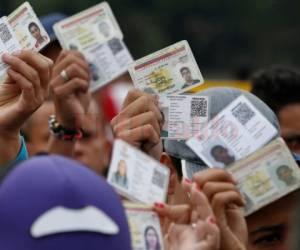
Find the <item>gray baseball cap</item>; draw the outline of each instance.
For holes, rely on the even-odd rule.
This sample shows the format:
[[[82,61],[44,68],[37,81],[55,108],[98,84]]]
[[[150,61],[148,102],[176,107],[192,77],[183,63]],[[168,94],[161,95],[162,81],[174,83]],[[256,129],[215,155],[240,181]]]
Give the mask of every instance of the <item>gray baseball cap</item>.
[[[280,132],[280,128],[278,120],[274,112],[262,101],[254,95],[248,92],[244,91],[240,89],[227,87],[216,87],[207,89],[196,94],[198,96],[208,96],[209,100],[209,120],[212,119],[228,105],[238,97],[243,94],[260,112],[270,123],[274,125],[278,132],[270,141],[279,136]],[[197,172],[203,170],[207,168],[206,164],[187,146],[184,140],[164,140],[164,146],[165,152],[171,156],[182,160],[182,161],[191,172],[195,171]]]

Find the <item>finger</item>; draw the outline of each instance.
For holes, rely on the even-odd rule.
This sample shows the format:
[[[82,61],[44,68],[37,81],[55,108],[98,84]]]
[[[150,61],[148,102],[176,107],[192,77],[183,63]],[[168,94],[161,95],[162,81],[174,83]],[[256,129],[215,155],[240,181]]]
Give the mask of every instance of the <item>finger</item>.
[[[149,124],[153,127],[157,134],[160,134],[161,130],[154,113],[151,111],[149,111],[128,119],[120,123],[113,127],[113,130],[114,134],[117,134],[121,132],[121,131],[128,130],[143,126],[144,125]]]
[[[27,80],[24,76],[17,72],[11,69],[10,68],[7,72],[10,78],[18,85],[22,92],[22,96],[26,101],[30,101],[31,102],[35,97],[35,93],[34,88],[32,83]]]
[[[207,182],[203,185],[202,190],[202,192],[205,194],[209,201],[211,201],[212,197],[217,193],[228,191],[234,191],[238,192],[237,186],[232,183],[226,182]]]
[[[81,79],[89,82],[90,80],[90,75],[77,64],[76,63],[69,65],[65,70],[65,71],[67,75],[70,80],[68,81],[65,80],[60,74],[54,78],[51,82],[51,87],[54,88],[58,86],[63,85],[67,83],[74,78],[79,78]]]
[[[122,131],[121,133],[117,134],[116,133],[116,138],[119,138],[127,142],[132,145],[136,146],[141,145],[141,143],[148,141],[150,143],[154,145],[158,144],[160,141],[160,136],[159,136],[151,125],[148,124],[131,130]]]
[[[76,56],[73,54],[68,54],[68,55],[61,60],[62,61],[57,62],[53,69],[53,76],[57,76],[58,75],[69,66],[72,64],[76,64],[80,67],[88,74],[90,74],[90,71],[89,66],[87,62],[81,58]]]
[[[192,184],[193,184],[191,180],[186,178],[185,177],[182,181],[182,186],[183,190],[189,195],[190,198],[191,188],[192,190]]]
[[[83,54],[77,51],[71,50],[62,50],[57,58],[57,62],[61,61],[64,58],[71,54],[72,54],[77,57],[82,59],[85,60],[85,58]]]
[[[189,205],[184,204],[180,205],[170,205],[158,203],[155,203],[155,205],[154,209],[157,213],[159,216],[168,218],[171,221],[178,224],[185,224],[189,223],[190,215],[191,210]]]
[[[146,96],[153,99],[156,102],[154,103],[158,103],[157,101],[157,97],[155,96],[153,96],[144,92],[141,92],[143,91],[136,89],[132,89],[134,90],[130,90],[127,95],[124,102],[123,103],[122,109],[126,108],[126,107],[139,98],[143,96]]]
[[[235,180],[233,178],[231,174],[226,171],[221,169],[217,169],[211,168],[212,169],[208,169],[195,174],[193,177],[193,181],[197,183],[197,184],[202,190],[203,185],[207,182],[229,182],[235,184]]]
[[[55,94],[58,98],[63,98],[70,95],[71,94],[73,94],[77,92],[87,92],[89,87],[89,82],[79,78],[74,78],[62,86],[59,86],[53,89],[53,90]]]
[[[9,65],[13,71],[14,71],[20,74],[25,77],[28,81],[35,83],[40,81],[38,72],[25,62],[17,57],[18,56],[14,56],[7,54],[6,53],[3,57],[3,62]]]
[[[40,81],[43,88],[48,87],[49,81],[51,75],[53,63],[53,61],[38,53],[37,53],[30,51],[21,51],[23,52],[19,53],[17,57],[24,61],[34,69],[36,70],[39,76]]]
[[[112,120],[111,124],[114,126],[123,121],[128,119],[129,118],[151,111],[155,114],[156,119],[160,125],[161,122],[162,124],[162,116],[160,110],[159,110],[157,105],[155,105],[152,99],[144,95],[139,98],[133,102],[119,113],[119,115]]]
[[[214,216],[213,211],[209,202],[207,198],[203,192],[199,191],[196,185],[194,183],[191,192],[191,204],[192,208],[191,219],[192,222],[196,222],[199,220],[205,220],[209,217]]]
[[[217,218],[222,218],[226,215],[224,215],[226,207],[227,206],[231,204],[234,204],[240,207],[241,207],[245,206],[245,202],[244,202],[242,197],[238,192],[234,191],[225,191],[227,192],[223,192],[215,194],[212,198],[212,200],[211,202],[214,213],[215,214]]]

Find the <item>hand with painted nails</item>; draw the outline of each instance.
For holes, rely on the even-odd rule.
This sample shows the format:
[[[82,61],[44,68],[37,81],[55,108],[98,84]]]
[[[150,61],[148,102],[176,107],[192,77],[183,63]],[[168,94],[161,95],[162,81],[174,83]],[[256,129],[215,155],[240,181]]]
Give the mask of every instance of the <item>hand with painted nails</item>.
[[[205,194],[210,203],[216,218],[221,234],[221,250],[245,250],[248,239],[248,234],[246,222],[243,213],[243,208],[246,204],[236,186],[236,184],[231,174],[224,170],[218,169],[209,169],[194,175],[193,180],[201,191]],[[189,186],[185,184],[185,189],[188,190]]]
[[[49,59],[35,52],[29,51],[23,51],[12,55],[5,54],[2,58],[3,62],[10,66],[7,72],[7,76],[3,83],[0,84],[0,149],[1,155],[0,164],[10,160],[16,156],[20,147],[20,139],[19,137],[20,129],[23,124],[41,105],[48,96],[49,92],[49,85],[52,69],[53,62]]]
[[[161,129],[163,125],[163,118],[158,106],[158,102],[156,97],[140,91],[138,90],[131,90],[128,94],[123,104],[123,107],[121,111],[111,122],[111,124],[115,138],[119,138],[140,149],[158,160],[162,152],[162,142],[160,138]]]
[[[193,185],[190,191],[191,197],[191,206],[189,222],[190,223],[186,224],[172,223],[169,227],[167,234],[165,235],[165,239],[166,249],[169,250],[216,250],[220,249],[220,232],[215,220],[213,212],[211,207],[205,195],[197,189],[196,185]]]

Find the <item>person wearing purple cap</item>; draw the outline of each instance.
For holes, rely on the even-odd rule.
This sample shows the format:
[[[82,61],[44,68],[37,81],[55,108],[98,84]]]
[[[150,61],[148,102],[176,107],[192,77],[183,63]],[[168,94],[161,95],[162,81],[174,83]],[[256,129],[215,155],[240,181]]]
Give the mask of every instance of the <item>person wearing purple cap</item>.
[[[108,250],[131,250],[131,244],[129,230],[124,210],[120,198],[105,180],[77,162],[58,156],[40,156],[27,161],[19,165],[3,182],[0,189],[0,241],[1,249],[10,250],[22,249],[39,250],[69,249],[74,250]]]

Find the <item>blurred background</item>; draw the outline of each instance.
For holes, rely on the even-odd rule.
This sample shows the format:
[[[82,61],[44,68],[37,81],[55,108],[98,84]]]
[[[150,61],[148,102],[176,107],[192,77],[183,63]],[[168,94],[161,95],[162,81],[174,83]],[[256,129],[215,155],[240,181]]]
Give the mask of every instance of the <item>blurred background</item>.
[[[125,36],[125,41],[135,59],[139,58],[180,40],[186,39],[190,44],[200,68],[205,78],[216,79],[246,79],[253,70],[273,64],[285,64],[298,67],[300,63],[300,20],[299,16],[300,0],[230,0],[226,1],[208,0],[108,0]],[[71,15],[101,2],[94,0],[29,0],[38,15],[43,15],[53,12],[60,12]],[[14,0],[1,0],[0,6],[1,14],[6,16],[24,1]]]

